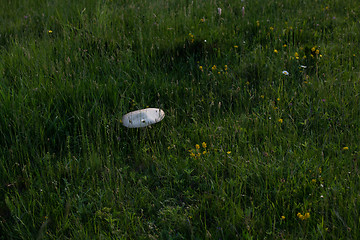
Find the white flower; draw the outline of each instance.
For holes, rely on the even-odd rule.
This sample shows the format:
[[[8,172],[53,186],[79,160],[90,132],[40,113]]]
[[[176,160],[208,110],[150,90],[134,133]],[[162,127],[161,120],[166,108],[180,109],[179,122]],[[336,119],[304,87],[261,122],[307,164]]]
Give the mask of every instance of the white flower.
[[[222,11],[222,9],[221,8],[217,8],[218,15],[220,16]]]
[[[285,71],[281,72],[285,75],[289,75],[289,72]]]
[[[306,69],[307,67],[308,66],[300,65],[300,67]]]

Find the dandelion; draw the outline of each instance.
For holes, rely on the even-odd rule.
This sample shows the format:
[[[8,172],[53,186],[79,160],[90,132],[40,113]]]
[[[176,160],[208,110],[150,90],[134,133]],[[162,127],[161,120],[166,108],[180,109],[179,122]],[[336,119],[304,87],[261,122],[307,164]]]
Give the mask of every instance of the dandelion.
[[[208,152],[205,151],[203,151],[203,155],[204,155]]]
[[[231,151],[227,151],[227,154],[231,154]]]
[[[238,45],[233,45],[235,46],[233,47],[237,49],[238,47]]]
[[[202,144],[203,149],[204,148],[208,147],[207,146],[207,145],[204,141]]]
[[[225,71],[229,70],[228,69],[228,66],[226,64],[224,67]]]
[[[312,183],[316,183],[316,179],[312,179]]]
[[[200,145],[198,144],[196,144],[195,147],[196,149],[200,149]]]
[[[277,98],[277,101],[280,101],[280,98]]]
[[[349,150],[349,147],[344,147],[341,149],[345,150]]]
[[[286,45],[285,43],[283,46],[284,48],[288,46]]]
[[[48,33],[52,33],[53,31],[52,30],[48,30]]]
[[[199,70],[203,71],[203,67],[201,66],[199,66]]]
[[[285,216],[281,216],[281,220],[285,220]]]
[[[216,65],[213,65],[212,68],[212,70],[216,70]]]
[[[311,50],[313,52],[315,52],[316,48],[314,47],[312,47]]]
[[[281,119],[278,119],[279,124],[280,123],[283,123],[283,119],[279,118]]]
[[[274,53],[278,53],[279,52],[275,49],[274,48]]]
[[[283,71],[282,74],[287,75],[285,76],[289,75],[289,72],[285,71]]]
[[[315,52],[317,56],[319,54],[319,50],[317,50]]]

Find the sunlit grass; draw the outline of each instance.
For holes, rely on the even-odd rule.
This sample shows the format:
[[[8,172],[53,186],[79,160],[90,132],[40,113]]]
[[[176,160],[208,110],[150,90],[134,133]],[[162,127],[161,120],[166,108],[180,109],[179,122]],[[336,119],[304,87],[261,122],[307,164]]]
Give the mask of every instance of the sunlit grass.
[[[359,233],[359,111],[359,9],[352,1],[259,1],[137,1],[132,2],[110,1],[9,1],[0,11],[0,213],[1,239],[85,239],[89,238],[154,239],[358,239]],[[146,128],[124,129],[120,120],[125,113],[149,107],[164,109],[165,117],[161,122]]]

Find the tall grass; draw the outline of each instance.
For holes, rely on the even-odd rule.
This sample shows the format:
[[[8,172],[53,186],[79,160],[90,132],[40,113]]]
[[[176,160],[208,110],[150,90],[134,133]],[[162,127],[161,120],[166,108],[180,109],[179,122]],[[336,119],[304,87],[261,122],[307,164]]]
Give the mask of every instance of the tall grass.
[[[326,2],[314,0],[258,1],[114,1],[107,0],[99,1],[18,1],[6,1],[0,12],[0,213],[1,239],[83,239],[91,238],[136,239],[354,239],[360,238],[359,219],[359,111],[359,7],[356,2],[346,0]],[[162,122],[146,129],[125,129],[119,121],[124,113],[149,106],[163,108],[167,116]]]

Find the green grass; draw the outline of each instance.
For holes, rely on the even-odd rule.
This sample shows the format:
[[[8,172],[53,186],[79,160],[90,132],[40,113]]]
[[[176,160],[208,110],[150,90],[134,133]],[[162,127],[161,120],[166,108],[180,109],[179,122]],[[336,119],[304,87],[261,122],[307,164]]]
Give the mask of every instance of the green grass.
[[[95,0],[83,1],[8,1],[0,12],[0,239],[334,239],[360,239],[359,156],[360,131],[359,6],[353,1],[288,0],[284,1],[190,1],[186,0],[126,1]],[[162,108],[167,114],[162,122],[144,129],[125,129],[120,122],[122,114],[149,106]],[[308,219],[301,219],[298,214],[311,214]],[[222,8],[221,17],[216,8]]]

